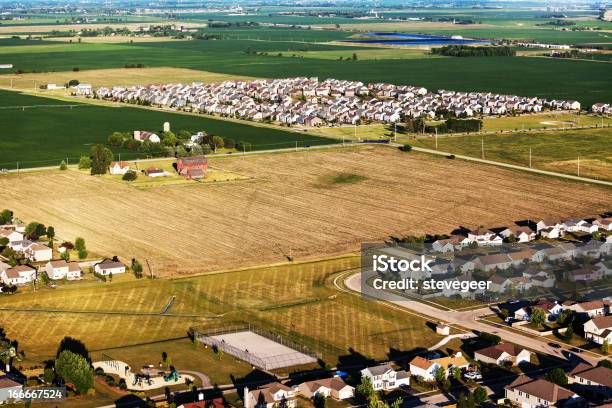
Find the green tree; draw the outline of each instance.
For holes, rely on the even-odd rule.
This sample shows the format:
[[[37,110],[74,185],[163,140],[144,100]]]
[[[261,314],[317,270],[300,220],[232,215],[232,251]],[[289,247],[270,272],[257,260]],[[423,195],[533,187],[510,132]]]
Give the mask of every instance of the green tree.
[[[55,367],[57,374],[67,382],[73,384],[76,388],[77,392],[83,394],[93,387],[93,371],[88,360],[80,355],[67,350],[63,350],[55,362]]]
[[[25,230],[25,234],[28,238],[36,240],[37,239],[41,236],[44,236],[46,233],[46,227],[42,224],[38,222],[31,222],[26,226]]]
[[[61,253],[60,257],[67,262],[70,260],[70,255],[69,251],[64,251],[66,252]]]
[[[63,171],[63,170],[67,170],[68,166],[67,168],[67,164],[63,159],[62,162],[60,164],[59,169]]]
[[[122,146],[126,138],[125,137],[123,133],[119,132],[113,132],[107,139],[107,143],[112,146],[117,147],[118,147]]]
[[[546,374],[546,379],[551,382],[561,386],[564,386],[568,384],[568,380],[567,376],[564,371],[560,368],[555,368],[551,370]]]
[[[80,169],[87,169],[91,168],[91,158],[87,156],[81,156],[79,160],[78,167]]]
[[[605,355],[609,354],[609,343],[607,339],[605,339],[601,347],[601,349],[602,353],[607,354]]]
[[[55,378],[55,371],[51,368],[46,368],[44,371],[43,375],[43,379],[46,384],[51,384],[54,382]]]
[[[1,238],[0,239],[0,247],[6,247],[9,243],[9,239],[7,237],[3,237]]]
[[[457,367],[456,366],[453,370],[453,376],[456,381],[461,381],[462,377],[462,372],[461,368]]]
[[[86,249],[86,247],[85,240],[81,237],[77,237],[74,242],[74,248],[78,251]]]
[[[131,263],[132,270],[134,274],[137,278],[141,278],[142,276],[143,269],[142,265],[138,260],[134,259],[132,259],[132,265]]]
[[[574,335],[574,332],[572,326],[570,325],[567,329],[565,333],[564,332],[564,337],[566,341],[571,341]]]
[[[371,380],[367,377],[363,377],[361,383],[357,386],[355,390],[358,397],[365,401],[370,401],[375,395],[375,391],[372,384]]]
[[[7,209],[5,209],[1,212],[0,213],[0,224],[10,224],[13,218],[13,212]]]
[[[561,313],[557,319],[557,323],[560,325],[563,325],[567,323],[570,323],[570,319],[572,315],[573,311],[569,309],[566,309]]]
[[[88,251],[85,249],[83,249],[78,251],[78,256],[80,260],[87,258],[88,254]]]
[[[534,307],[531,313],[531,323],[537,326],[539,326],[543,325],[546,321],[546,312],[542,309],[538,307]]]
[[[434,373],[434,377],[437,383],[442,384],[446,379],[446,371],[443,367],[438,367],[435,371]]]
[[[212,139],[213,148],[215,151],[220,148],[223,148],[224,146],[224,141],[222,137],[218,136],[213,136]]]
[[[130,170],[129,170],[122,176],[122,180],[127,181],[129,182],[134,181],[138,178],[138,176],[137,172]]]
[[[91,174],[94,175],[106,174],[109,166],[113,159],[113,154],[111,150],[102,145],[98,144],[93,146],[91,150]]]
[[[46,234],[47,238],[52,239],[55,237],[55,231],[53,226],[48,226],[46,230]]]
[[[485,388],[481,386],[479,386],[474,390],[473,394],[475,403],[479,405],[482,404],[488,400],[488,397],[487,392]]]
[[[315,408],[325,408],[327,400],[327,399],[324,394],[318,393],[313,397],[313,404]]]

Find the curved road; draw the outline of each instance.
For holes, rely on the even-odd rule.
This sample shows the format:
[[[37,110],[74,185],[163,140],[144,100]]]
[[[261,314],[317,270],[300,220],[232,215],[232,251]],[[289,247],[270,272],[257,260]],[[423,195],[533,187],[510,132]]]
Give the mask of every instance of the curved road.
[[[491,310],[487,307],[474,310],[464,311],[443,311],[427,304],[412,300],[388,300],[387,302],[407,310],[427,316],[434,320],[440,321],[444,321],[457,328],[465,328],[479,332],[494,333],[506,341],[517,344],[538,352],[554,356],[559,358],[566,359],[563,352],[567,353],[570,347],[562,343],[549,339],[541,339],[519,333],[501,328],[498,329],[494,326],[476,320],[487,315],[491,315]],[[361,277],[361,273],[356,273],[345,279],[344,283],[347,288],[355,292],[376,298],[380,298],[376,290],[367,286],[362,293]],[[585,351],[579,356],[584,360],[594,364],[606,357],[604,357],[591,352]],[[558,344],[561,348],[554,348],[548,345],[550,341]]]

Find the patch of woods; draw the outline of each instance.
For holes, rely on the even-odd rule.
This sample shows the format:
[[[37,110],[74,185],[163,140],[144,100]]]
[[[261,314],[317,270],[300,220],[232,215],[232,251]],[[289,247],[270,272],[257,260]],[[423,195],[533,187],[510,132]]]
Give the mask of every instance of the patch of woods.
[[[508,46],[492,47],[478,47],[462,45],[451,45],[432,49],[430,54],[436,55],[454,57],[502,57],[515,56],[517,52]]]
[[[479,132],[482,128],[483,120],[475,119],[467,119],[447,118],[444,122],[435,124],[427,124],[425,119],[421,117],[416,118],[407,118],[403,126],[398,126],[398,133],[438,133],[442,134],[447,133],[462,133]]]

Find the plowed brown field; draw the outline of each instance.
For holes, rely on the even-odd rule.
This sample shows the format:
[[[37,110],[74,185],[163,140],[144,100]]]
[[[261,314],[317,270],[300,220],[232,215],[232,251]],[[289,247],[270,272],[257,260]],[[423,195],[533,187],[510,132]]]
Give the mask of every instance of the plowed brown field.
[[[455,160],[413,153],[403,153],[387,147],[361,147],[342,150],[314,151],[210,159],[213,166],[256,178],[250,181],[182,185],[142,189],[72,171],[28,173],[0,176],[0,207],[12,209],[25,222],[36,220],[54,227],[62,240],[83,236],[90,250],[103,254],[148,259],[158,275],[184,274],[282,261],[290,254],[297,259],[335,254],[358,249],[359,242],[385,239],[389,235],[447,233],[458,226],[502,226],[519,219],[546,217],[593,216],[610,209],[611,193],[608,189]]]

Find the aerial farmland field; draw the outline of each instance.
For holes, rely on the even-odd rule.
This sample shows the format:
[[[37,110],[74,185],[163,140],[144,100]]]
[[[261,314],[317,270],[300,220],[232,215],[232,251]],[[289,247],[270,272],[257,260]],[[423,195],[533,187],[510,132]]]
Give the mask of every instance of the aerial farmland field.
[[[267,78],[298,76],[317,76],[321,78],[332,78],[424,86],[429,89],[449,89],[463,91],[486,91],[527,96],[578,100],[585,106],[612,99],[609,85],[612,75],[606,63],[588,61],[517,57],[431,58],[388,59],[348,61],[294,57],[293,53],[317,51],[341,51],[350,56],[362,49],[367,53],[368,48],[332,45],[302,41],[299,30],[288,31],[285,38],[295,36],[292,40],[272,41],[264,35],[259,39],[234,39],[211,41],[169,41],[126,44],[64,44],[53,52],[47,52],[40,46],[30,52],[11,52],[12,46],[1,51],[3,59],[14,64],[14,71],[65,71],[123,67],[127,64],[142,64],[148,67],[166,66],[172,60],[172,66],[234,75]]]
[[[169,121],[174,130],[204,131],[241,141],[250,142],[254,150],[285,148],[299,146],[337,143],[327,138],[312,136],[302,132],[292,132],[197,116],[129,107],[108,107],[34,96],[8,91],[0,91],[0,120],[12,129],[11,134],[5,133],[0,136],[0,163],[3,168],[12,169],[17,167],[16,162],[20,162],[20,167],[55,166],[67,158],[74,164],[82,154],[88,154],[92,144],[105,143],[109,135],[116,131],[130,132],[138,129],[155,131],[160,130],[164,122]],[[136,153],[126,150],[115,150],[127,159],[137,157]],[[73,107],[59,106],[72,103]]]
[[[460,225],[497,225],[529,217],[546,216],[564,217],[573,214],[597,214],[608,209],[608,190],[481,165],[418,154],[404,154],[393,148],[364,146],[338,150],[211,158],[210,166],[251,178],[225,184],[199,183],[142,190],[125,184],[73,171],[12,174],[0,178],[0,199],[22,219],[46,221],[62,233],[62,238],[70,240],[82,235],[95,253],[149,259],[158,275],[190,274],[233,267],[283,261],[291,257],[302,259],[357,250],[359,242],[409,234],[448,233]],[[33,207],[19,198],[19,186],[26,186],[30,194],[37,195],[47,191],[62,191],[62,195],[51,195]],[[581,193],[581,201],[567,201],[567,194],[578,189]],[[207,239],[197,239],[203,232]]]

